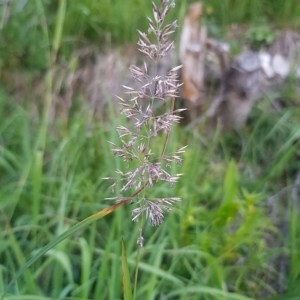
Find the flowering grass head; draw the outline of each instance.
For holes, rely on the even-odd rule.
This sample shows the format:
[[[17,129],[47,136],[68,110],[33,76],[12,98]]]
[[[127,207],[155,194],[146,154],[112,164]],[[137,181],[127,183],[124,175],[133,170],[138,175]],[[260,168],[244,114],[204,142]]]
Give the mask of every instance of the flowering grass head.
[[[159,183],[168,184],[172,186],[176,183],[181,174],[172,174],[171,167],[174,163],[181,164],[185,146],[172,153],[166,152],[170,133],[175,124],[181,122],[178,113],[182,110],[175,110],[175,100],[178,96],[178,91],[181,84],[178,79],[178,71],[182,66],[176,66],[163,75],[153,74],[149,71],[151,62],[152,69],[157,70],[160,62],[174,47],[174,42],[168,39],[177,28],[177,21],[165,25],[165,18],[171,8],[175,7],[175,2],[171,0],[161,0],[159,6],[152,2],[153,18],[148,18],[149,28],[147,32],[139,32],[138,48],[145,56],[145,60],[142,66],[131,65],[129,71],[135,83],[135,87],[123,86],[126,97],[118,97],[121,108],[121,113],[125,116],[127,123],[116,128],[120,140],[116,144],[112,143],[114,155],[126,162],[128,170],[117,170],[116,175],[117,179],[113,186],[120,186],[120,194],[132,192],[135,197],[129,197],[134,207],[132,211],[132,221],[140,221],[144,215],[151,225],[156,226],[163,222],[165,212],[170,211],[173,204],[181,199],[177,197],[159,198],[153,198],[149,196],[152,189]],[[162,113],[156,113],[155,107],[157,102],[166,104],[167,110]],[[139,241],[143,240],[140,235]],[[160,143],[162,147],[157,147]]]

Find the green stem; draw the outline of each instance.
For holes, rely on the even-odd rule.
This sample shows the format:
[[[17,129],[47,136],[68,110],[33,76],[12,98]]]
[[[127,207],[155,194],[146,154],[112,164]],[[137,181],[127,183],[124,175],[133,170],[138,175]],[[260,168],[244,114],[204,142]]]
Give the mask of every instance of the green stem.
[[[33,187],[32,202],[34,220],[37,225],[38,221],[38,216],[40,212],[40,198],[42,186],[42,180],[44,160],[44,156],[46,145],[48,128],[53,104],[53,81],[57,54],[61,44],[63,27],[66,9],[66,0],[60,0],[57,15],[54,37],[52,43],[52,50],[50,44],[49,32],[44,7],[42,1],[36,0],[37,9],[41,18],[41,26],[49,48],[48,57],[49,68],[45,78],[45,104],[43,110],[42,122],[36,144],[36,150],[33,161],[32,170],[32,183]]]
[[[138,267],[139,265],[141,254],[141,247],[138,247],[136,260],[135,265],[135,274],[134,281],[133,298],[134,300],[136,299],[137,285],[139,269]]]
[[[66,0],[60,0],[58,9],[57,14],[57,19],[54,33],[54,37],[52,43],[52,50],[50,51],[49,62],[49,69],[45,79],[46,88],[45,103],[43,115],[43,119],[39,139],[39,148],[44,152],[46,144],[47,132],[50,119],[52,106],[53,102],[53,81],[56,61],[58,52],[61,45],[63,28],[66,10]],[[42,20],[44,25],[43,28],[46,35],[49,41],[49,33],[47,25],[46,20]],[[42,4],[38,0],[40,10],[44,11]],[[43,15],[45,19],[45,13]]]
[[[135,264],[135,273],[134,280],[133,295],[133,299],[135,300],[136,298],[137,289],[137,285],[139,269],[139,263],[140,261],[142,248],[140,244],[138,247],[136,259]],[[143,214],[140,223],[139,234],[139,238],[142,238],[143,222],[144,222],[143,218]]]

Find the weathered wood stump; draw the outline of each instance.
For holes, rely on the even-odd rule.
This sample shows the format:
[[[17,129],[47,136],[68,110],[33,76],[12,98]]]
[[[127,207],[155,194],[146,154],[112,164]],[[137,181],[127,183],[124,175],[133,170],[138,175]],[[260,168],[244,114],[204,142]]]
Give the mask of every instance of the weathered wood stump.
[[[180,60],[183,66],[181,76],[183,83],[181,95],[184,101],[184,105],[189,111],[189,121],[206,118],[215,126],[220,125],[221,129],[226,130],[233,128],[239,128],[244,125],[253,106],[266,92],[280,90],[288,76],[292,75],[300,78],[300,34],[290,31],[283,31],[270,46],[255,51],[250,49],[245,50],[234,58],[230,59],[228,45],[207,36],[207,31],[204,25],[200,25],[203,8],[202,4],[198,2],[191,5],[188,9],[183,25],[180,43]],[[215,56],[213,64],[209,60],[211,56]],[[210,84],[217,81],[217,84]]]

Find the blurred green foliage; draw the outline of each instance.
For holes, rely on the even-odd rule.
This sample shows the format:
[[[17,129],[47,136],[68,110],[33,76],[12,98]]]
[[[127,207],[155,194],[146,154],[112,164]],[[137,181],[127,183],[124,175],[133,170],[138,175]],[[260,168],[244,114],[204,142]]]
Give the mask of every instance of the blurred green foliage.
[[[275,32],[268,26],[264,24],[260,25],[257,25],[253,26],[247,31],[246,35],[246,39],[248,43],[252,49],[257,50],[264,46],[268,46],[269,45],[274,41],[275,37]]]
[[[95,44],[101,47],[106,47],[111,45],[136,41],[137,37],[136,29],[145,30],[147,25],[146,15],[151,15],[151,2],[143,0],[103,0],[99,1],[89,0],[74,1],[68,0],[63,32],[64,38],[60,52],[66,56],[70,55],[73,49],[83,47],[88,44]],[[45,56],[54,31],[56,11],[60,0],[12,0],[10,8],[6,11],[5,0],[0,7],[0,14],[3,26],[0,37],[0,66],[7,68],[22,66],[26,68],[43,69],[47,67],[48,61]],[[233,23],[250,23],[255,26],[256,22],[263,18],[275,26],[299,26],[300,7],[297,0],[290,0],[282,2],[281,0],[246,0],[242,1],[228,0],[213,0],[209,1],[203,1],[205,6],[205,14],[212,32],[218,28],[223,28]],[[188,5],[192,0],[177,1],[176,9],[170,14],[170,19],[178,19],[181,23]]]

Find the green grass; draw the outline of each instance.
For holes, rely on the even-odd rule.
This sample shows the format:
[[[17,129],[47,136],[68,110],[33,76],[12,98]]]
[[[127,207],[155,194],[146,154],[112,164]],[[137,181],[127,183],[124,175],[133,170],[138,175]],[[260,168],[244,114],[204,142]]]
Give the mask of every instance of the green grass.
[[[284,131],[286,126],[292,126],[287,119],[283,120],[278,115],[276,123],[266,127],[265,119],[253,133],[267,130],[270,140],[265,139],[250,145],[255,137],[244,132],[245,147],[239,151],[231,144],[232,136],[217,137],[202,147],[192,134],[187,134],[184,129],[178,128],[172,137],[171,144],[174,148],[182,144],[189,144],[183,167],[184,176],[174,190],[183,200],[167,218],[166,222],[157,228],[147,228],[145,235],[146,243],[140,257],[137,298],[154,299],[163,295],[168,299],[197,299],[257,299],[264,293],[276,294],[271,280],[279,276],[272,261],[280,254],[290,249],[291,263],[297,259],[299,242],[297,237],[299,230],[295,209],[291,208],[290,238],[281,247],[269,248],[265,238],[280,234],[264,208],[266,199],[281,186],[285,186],[287,178],[292,181],[293,170],[288,170],[295,158],[289,155],[285,158],[285,151],[298,146],[296,123],[289,135],[282,134],[280,146],[273,153],[274,161],[268,162],[268,143],[275,143],[280,131]],[[35,150],[36,124],[32,124],[29,114],[3,94],[1,98],[2,116],[7,110],[6,119],[15,121],[1,124],[2,151],[1,164],[1,223],[4,230],[1,234],[1,283],[2,291],[20,267],[42,247],[80,220],[110,204],[104,198],[112,195],[106,182],[100,178],[113,174],[117,166],[122,167],[111,155],[107,141],[117,138],[111,128],[117,121],[113,115],[110,124],[95,121],[93,127],[86,131],[87,126],[83,111],[73,115],[68,125],[50,128],[45,149],[45,158],[41,171],[36,172],[36,158],[39,152]],[[26,271],[9,290],[5,299],[39,296],[57,299],[98,299],[100,295],[106,299],[120,299],[122,294],[121,257],[121,236],[126,244],[128,262],[132,280],[137,252],[136,242],[138,231],[137,225],[131,222],[129,205],[77,232],[51,250]],[[256,168],[263,159],[265,169],[251,184],[246,166]],[[288,279],[291,285],[297,282],[299,274],[296,263]],[[168,192],[163,188],[152,192],[162,194]],[[39,182],[40,188],[35,187],[35,181]],[[238,168],[233,159],[242,167]],[[276,183],[277,187],[272,187],[272,183]]]
[[[136,299],[185,299],[196,300],[267,299],[297,299],[300,270],[298,265],[300,244],[299,208],[295,196],[295,180],[300,168],[299,154],[300,126],[298,121],[300,114],[299,107],[288,105],[278,112],[272,110],[270,103],[265,99],[252,113],[248,126],[239,132],[206,136],[205,132],[177,127],[170,139],[170,149],[188,145],[183,165],[175,171],[185,174],[173,190],[182,200],[159,228],[145,227],[145,247],[139,252],[137,245],[138,227],[131,219],[129,204],[102,218],[77,226],[78,222],[112,204],[106,197],[114,196],[107,181],[101,178],[113,175],[115,170],[122,168],[122,162],[113,157],[108,142],[117,140],[115,128],[122,121],[111,111],[105,120],[93,119],[86,103],[80,103],[71,113],[68,122],[61,120],[59,115],[51,122],[51,107],[53,103],[52,70],[57,62],[57,56],[66,57],[74,50],[71,41],[76,41],[76,47],[84,42],[100,43],[106,39],[121,42],[136,40],[136,27],[143,29],[145,17],[150,7],[146,1],[40,1],[24,1],[21,15],[15,2],[9,21],[3,28],[1,38],[8,48],[1,47],[1,67],[7,70],[15,68],[42,69],[47,71],[44,99],[34,99],[27,95],[21,104],[9,95],[5,86],[0,87],[0,249],[0,297],[5,291],[4,299],[122,299],[124,294],[122,286],[126,287],[126,298],[130,299],[130,283],[134,285],[138,260]],[[293,23],[298,10],[293,1],[286,1],[278,11],[279,1],[272,1],[273,5],[266,5],[266,1],[209,1],[213,11],[212,17],[220,28],[231,22],[253,22],[261,16],[284,23],[288,20]],[[182,21],[187,2],[182,0],[177,6],[177,13]],[[171,187],[161,186],[153,191],[154,195],[167,195]],[[282,274],[278,266],[280,259],[284,260],[287,270]],[[278,284],[282,275],[283,294],[278,294]],[[40,256],[44,245],[51,250]],[[21,26],[23,31],[15,36]]]

